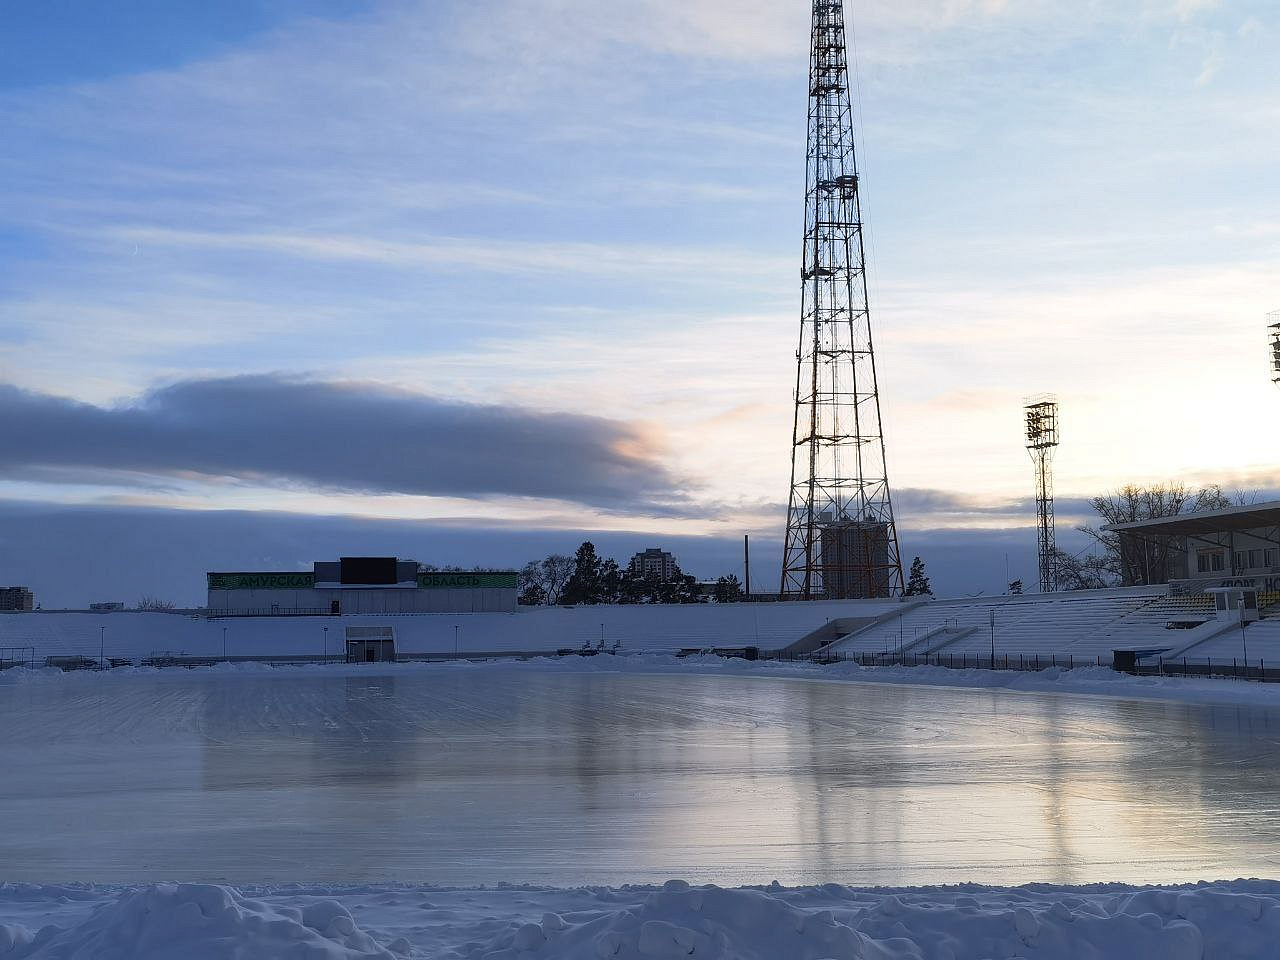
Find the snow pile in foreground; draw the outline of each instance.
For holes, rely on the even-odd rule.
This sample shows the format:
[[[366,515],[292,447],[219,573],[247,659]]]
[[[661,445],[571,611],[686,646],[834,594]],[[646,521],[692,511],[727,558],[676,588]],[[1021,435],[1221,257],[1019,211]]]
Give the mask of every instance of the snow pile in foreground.
[[[179,957],[194,960],[295,957],[311,960],[355,960],[359,958],[394,960],[409,953],[408,943],[398,942],[384,948],[357,927],[349,911],[337,901],[320,899],[304,908],[274,907],[245,898],[230,888],[206,884],[161,884],[127,893],[117,900],[100,906],[86,921],[67,931],[51,925],[34,934],[20,925],[0,925],[0,957],[39,960],[168,960]]]
[[[671,881],[662,888],[570,889],[507,887],[477,891],[406,886],[262,890],[255,900],[215,885],[158,885],[111,896],[96,890],[82,903],[68,903],[63,888],[0,888],[0,960],[216,960],[456,958],[460,960],[631,960],[692,957],[716,960],[1071,960],[1236,960],[1273,955],[1280,938],[1280,884],[1268,881],[1240,881],[1172,888],[1030,886],[1012,889],[965,887],[862,890],[840,886],[725,889]],[[57,918],[36,934],[13,918]]]
[[[464,956],[487,960],[531,960],[535,957],[578,960],[702,957],[720,960],[959,960],[966,957],[1109,958],[1161,957],[1165,960],[1202,960],[1205,939],[1195,923],[1177,916],[1177,895],[1166,892],[1164,906],[1112,916],[1077,913],[1064,903],[1040,910],[1011,905],[984,910],[973,900],[941,913],[936,906],[908,905],[895,895],[882,896],[873,907],[847,911],[802,909],[763,891],[692,887],[673,880],[635,909],[622,910],[573,927],[553,912],[537,923],[523,923],[487,944],[474,945]]]

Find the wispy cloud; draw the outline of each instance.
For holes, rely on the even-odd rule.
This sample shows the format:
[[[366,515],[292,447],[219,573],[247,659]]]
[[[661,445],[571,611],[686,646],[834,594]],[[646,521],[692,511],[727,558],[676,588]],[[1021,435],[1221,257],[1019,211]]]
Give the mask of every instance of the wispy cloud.
[[[664,248],[652,246],[541,242],[516,242],[496,239],[474,240],[447,238],[424,242],[407,242],[359,236],[205,232],[144,227],[120,227],[110,232],[121,241],[157,247],[195,247],[251,251],[320,260],[366,261],[404,267],[429,268],[442,267],[484,273],[553,273],[574,272],[612,276],[660,272],[669,280],[680,274],[695,275],[704,282],[713,269],[718,278],[750,278],[779,268],[779,261],[734,251]]]

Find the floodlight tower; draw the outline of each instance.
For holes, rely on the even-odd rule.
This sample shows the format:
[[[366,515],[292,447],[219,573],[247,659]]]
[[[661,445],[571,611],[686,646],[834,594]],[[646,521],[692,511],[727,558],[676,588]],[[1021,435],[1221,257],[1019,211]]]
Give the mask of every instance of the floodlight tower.
[[[1042,593],[1053,592],[1057,588],[1055,528],[1053,501],[1052,457],[1059,440],[1058,402],[1051,394],[1027,399],[1024,407],[1026,447],[1035,466],[1038,521],[1038,558],[1040,589]]]
[[[903,577],[888,481],[870,324],[859,181],[855,153],[842,0],[813,0],[808,112],[805,234],[802,263],[802,315],[796,379],[791,482],[781,584],[782,595],[800,599],[882,597],[902,593]]]
[[[1267,318],[1269,329],[1271,333],[1271,366],[1273,383],[1280,386],[1280,310],[1269,313]]]

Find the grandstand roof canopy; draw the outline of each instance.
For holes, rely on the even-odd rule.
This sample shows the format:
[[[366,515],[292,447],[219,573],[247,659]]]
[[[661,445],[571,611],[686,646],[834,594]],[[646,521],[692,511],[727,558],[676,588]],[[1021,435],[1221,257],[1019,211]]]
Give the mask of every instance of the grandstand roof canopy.
[[[1171,536],[1193,536],[1280,526],[1280,501],[1271,501],[1265,503],[1185,514],[1124,523],[1105,525],[1103,530],[1119,532],[1132,531],[1136,533]]]

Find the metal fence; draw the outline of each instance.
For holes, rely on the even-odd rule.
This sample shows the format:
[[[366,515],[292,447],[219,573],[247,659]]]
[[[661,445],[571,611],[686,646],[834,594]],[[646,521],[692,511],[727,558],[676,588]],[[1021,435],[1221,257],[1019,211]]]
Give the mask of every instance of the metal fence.
[[[761,650],[758,659],[775,661],[810,662],[822,664],[853,663],[863,666],[935,666],[956,669],[983,669],[1036,671],[1057,667],[1071,668],[1083,666],[1110,666],[1110,659],[1104,664],[1104,657],[1086,658],[1069,655],[1047,655],[997,654],[994,658],[978,654],[948,653],[917,655],[892,653],[880,654],[853,653],[840,651],[801,653]]]
[[[33,646],[6,646],[0,648],[0,670],[21,666],[26,667],[33,667],[35,663],[35,651]]]
[[[1280,664],[1268,668],[1263,660],[1245,662],[1237,659],[1213,661],[1211,658],[1201,662],[1182,660],[1160,660],[1156,663],[1141,663],[1128,672],[1134,675],[1156,676],[1203,677],[1231,678],[1261,682],[1280,682]]]
[[[853,663],[864,666],[935,666],[953,669],[986,669],[1020,671],[1037,671],[1058,667],[1070,669],[1086,666],[1112,666],[1111,658],[1100,655],[1093,658],[1070,655],[1048,655],[998,654],[994,657],[977,654],[952,654],[944,653],[928,655],[851,653],[838,651],[806,653],[760,650],[758,659],[775,661],[810,662],[822,664]],[[1268,668],[1263,660],[1245,662],[1240,659],[1192,661],[1187,659],[1167,660],[1157,658],[1154,662],[1140,663],[1127,673],[1142,676],[1204,677],[1232,678],[1262,682],[1280,682],[1280,663]]]
[[[933,654],[929,655],[848,653],[839,651],[804,653],[743,647],[716,652],[709,649],[705,655],[779,662],[808,662],[822,665],[852,663],[867,667],[932,666],[953,669],[976,669],[1014,671],[1040,671],[1046,669],[1112,665],[1109,658],[1048,655],[997,654],[994,658],[977,654]],[[1199,677],[1231,678],[1259,682],[1280,682],[1280,664],[1268,668],[1264,661],[1219,660],[1191,661],[1185,658],[1141,663],[1126,673],[1142,676]],[[136,663],[141,666],[162,668],[210,666],[221,662],[290,665],[348,662],[345,653],[322,655],[245,655],[225,657],[190,656],[180,651],[156,651]],[[562,649],[555,651],[398,652],[393,662],[439,662],[463,660],[525,659],[556,656],[611,655],[620,651]],[[33,647],[0,647],[0,669],[16,666],[36,666]],[[110,658],[111,667],[131,665],[129,660]],[[105,666],[87,658],[62,658],[87,661],[85,665]],[[51,667],[64,665],[48,662]]]

